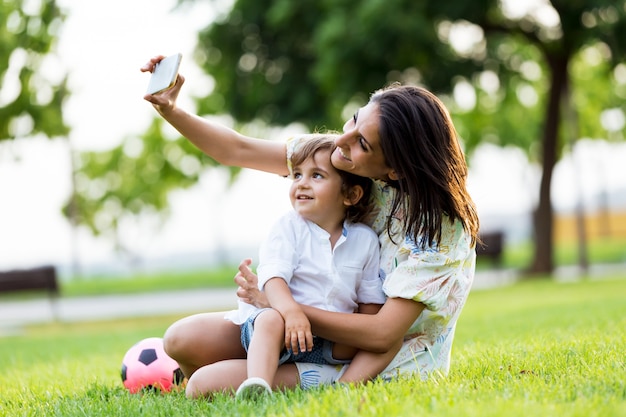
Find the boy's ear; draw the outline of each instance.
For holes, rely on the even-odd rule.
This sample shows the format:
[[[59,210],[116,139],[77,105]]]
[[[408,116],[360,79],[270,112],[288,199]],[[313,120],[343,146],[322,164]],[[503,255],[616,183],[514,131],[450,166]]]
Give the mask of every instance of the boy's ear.
[[[364,192],[363,188],[359,185],[355,185],[350,188],[350,189],[347,194],[346,198],[344,200],[344,204],[347,206],[351,206],[357,204],[364,194]]]

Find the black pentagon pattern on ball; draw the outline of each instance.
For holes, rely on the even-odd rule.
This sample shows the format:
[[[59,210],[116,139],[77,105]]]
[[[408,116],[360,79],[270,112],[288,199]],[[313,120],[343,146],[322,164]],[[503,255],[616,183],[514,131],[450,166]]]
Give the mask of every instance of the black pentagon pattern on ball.
[[[140,354],[138,360],[140,362],[147,366],[151,364],[153,362],[157,360],[157,356],[156,351],[155,349],[144,349]]]
[[[121,373],[122,380],[123,382],[126,381],[127,377],[127,366],[124,364],[122,364]]]
[[[173,373],[173,382],[175,385],[179,385],[183,382],[184,378],[184,375],[181,369],[179,368],[177,368]]]

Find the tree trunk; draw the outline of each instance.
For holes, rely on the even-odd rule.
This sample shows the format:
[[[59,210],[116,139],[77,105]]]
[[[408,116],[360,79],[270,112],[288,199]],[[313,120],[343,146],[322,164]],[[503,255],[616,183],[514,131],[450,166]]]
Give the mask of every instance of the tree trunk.
[[[578,113],[573,102],[570,85],[566,85],[566,90],[564,93],[564,99],[562,104],[565,108],[564,124],[566,125],[567,139],[570,145],[574,170],[573,181],[575,185],[577,194],[577,200],[575,213],[579,272],[586,276],[589,269],[588,250],[587,237],[585,221],[585,209],[583,200],[582,181],[578,161],[579,158],[577,154],[576,145],[580,137],[580,131],[578,117]]]
[[[534,233],[535,240],[533,261],[528,272],[533,275],[542,274],[549,274],[554,270],[553,257],[553,211],[551,199],[551,183],[553,171],[557,160],[558,138],[561,115],[561,100],[568,83],[568,54],[554,56],[546,56],[551,70],[551,84],[542,141],[542,175],[539,194],[539,201],[533,217]]]

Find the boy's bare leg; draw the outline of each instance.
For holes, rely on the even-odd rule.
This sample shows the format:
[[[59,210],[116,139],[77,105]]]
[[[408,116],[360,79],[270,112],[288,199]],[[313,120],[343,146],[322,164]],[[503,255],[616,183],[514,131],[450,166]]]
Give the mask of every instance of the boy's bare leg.
[[[271,384],[274,379],[277,370],[280,353],[284,347],[285,333],[285,325],[284,320],[278,311],[271,309],[267,309],[260,313],[256,318],[254,322],[254,332],[248,349],[247,374],[248,378],[255,377],[259,377]]]

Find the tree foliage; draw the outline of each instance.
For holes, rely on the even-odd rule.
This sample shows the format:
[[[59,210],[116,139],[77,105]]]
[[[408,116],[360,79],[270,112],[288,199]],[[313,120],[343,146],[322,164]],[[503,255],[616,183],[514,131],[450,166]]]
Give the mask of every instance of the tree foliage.
[[[195,60],[215,81],[215,88],[208,96],[196,98],[199,114],[230,114],[238,123],[261,122],[271,125],[285,125],[300,121],[312,129],[339,129],[355,108],[364,104],[372,91],[394,81],[424,85],[442,98],[448,106],[468,153],[485,141],[524,149],[531,159],[541,163],[543,171],[535,220],[535,257],[531,270],[548,273],[552,268],[552,209],[550,193],[552,170],[569,142],[581,136],[605,137],[607,127],[601,123],[601,115],[613,110],[623,116],[626,109],[626,36],[626,0],[537,0],[535,7],[518,14],[510,8],[521,3],[514,0],[437,1],[391,0],[235,0],[231,11],[199,32]],[[114,189],[98,198],[80,198],[81,211],[90,207],[90,214],[82,220],[96,232],[104,230],[94,223],[99,204],[115,196],[126,213],[137,213],[135,206],[157,211],[166,209],[163,191],[195,179],[179,171],[163,170],[159,180],[149,185],[136,177],[123,177],[157,194],[146,200],[138,198],[132,186]],[[94,182],[100,169],[118,169],[127,157],[121,147],[106,165],[99,166],[95,155],[89,156],[80,169]],[[149,140],[139,159],[156,160],[164,142],[158,125],[154,125],[142,140]],[[623,125],[614,136],[623,135]]]
[[[287,124],[298,120],[313,127],[326,126],[337,127],[343,124],[342,110],[348,102],[362,103],[372,91],[392,80],[419,81],[426,79],[440,87],[449,81],[451,73],[452,52],[448,46],[438,41],[437,34],[429,17],[429,2],[414,2],[402,0],[370,0],[357,3],[345,0],[306,0],[299,2],[284,0],[239,0],[226,18],[210,25],[200,33],[196,57],[200,65],[217,80],[213,94],[198,101],[200,110],[206,113],[227,112],[243,123],[259,118],[269,123]],[[474,67],[472,62],[457,62],[460,67]],[[438,68],[430,64],[434,55],[439,63]]]
[[[118,252],[129,255],[132,260],[140,248],[133,247],[133,239],[128,238],[132,231],[141,230],[144,222],[159,226],[167,218],[169,203],[168,196],[171,191],[196,185],[204,166],[216,165],[215,161],[200,153],[190,142],[183,138],[172,139],[163,134],[163,119],[154,119],[151,126],[141,135],[126,137],[121,144],[108,151],[84,152],[77,155],[75,179],[75,193],[63,209],[65,215],[80,224],[87,226],[94,235],[106,237],[113,241]],[[231,178],[235,179],[238,169],[231,169]]]
[[[535,259],[531,268],[534,272],[549,272],[552,268],[552,208],[550,198],[552,171],[570,137],[564,137],[563,114],[572,109],[579,115],[576,130],[580,136],[601,137],[607,133],[599,121],[602,112],[612,108],[624,113],[626,93],[624,71],[626,4],[625,0],[539,1],[535,8],[518,15],[505,8],[517,3],[493,0],[426,2],[403,0],[367,0],[357,3],[346,0],[237,0],[231,12],[218,22],[211,24],[199,35],[198,62],[216,81],[215,91],[199,100],[200,109],[206,113],[227,112],[240,121],[262,119],[270,123],[303,122],[313,129],[323,126],[337,129],[353,105],[362,105],[373,90],[394,81],[423,84],[441,96],[448,105],[469,153],[483,141],[520,147],[542,164],[543,173],[535,219]]]
[[[0,141],[36,135],[41,133],[49,137],[67,135],[68,129],[63,120],[62,105],[68,93],[66,86],[66,76],[59,79],[58,66],[51,55],[64,16],[55,1],[30,2],[18,0],[6,0],[0,3],[0,13],[2,20],[0,27]]]

